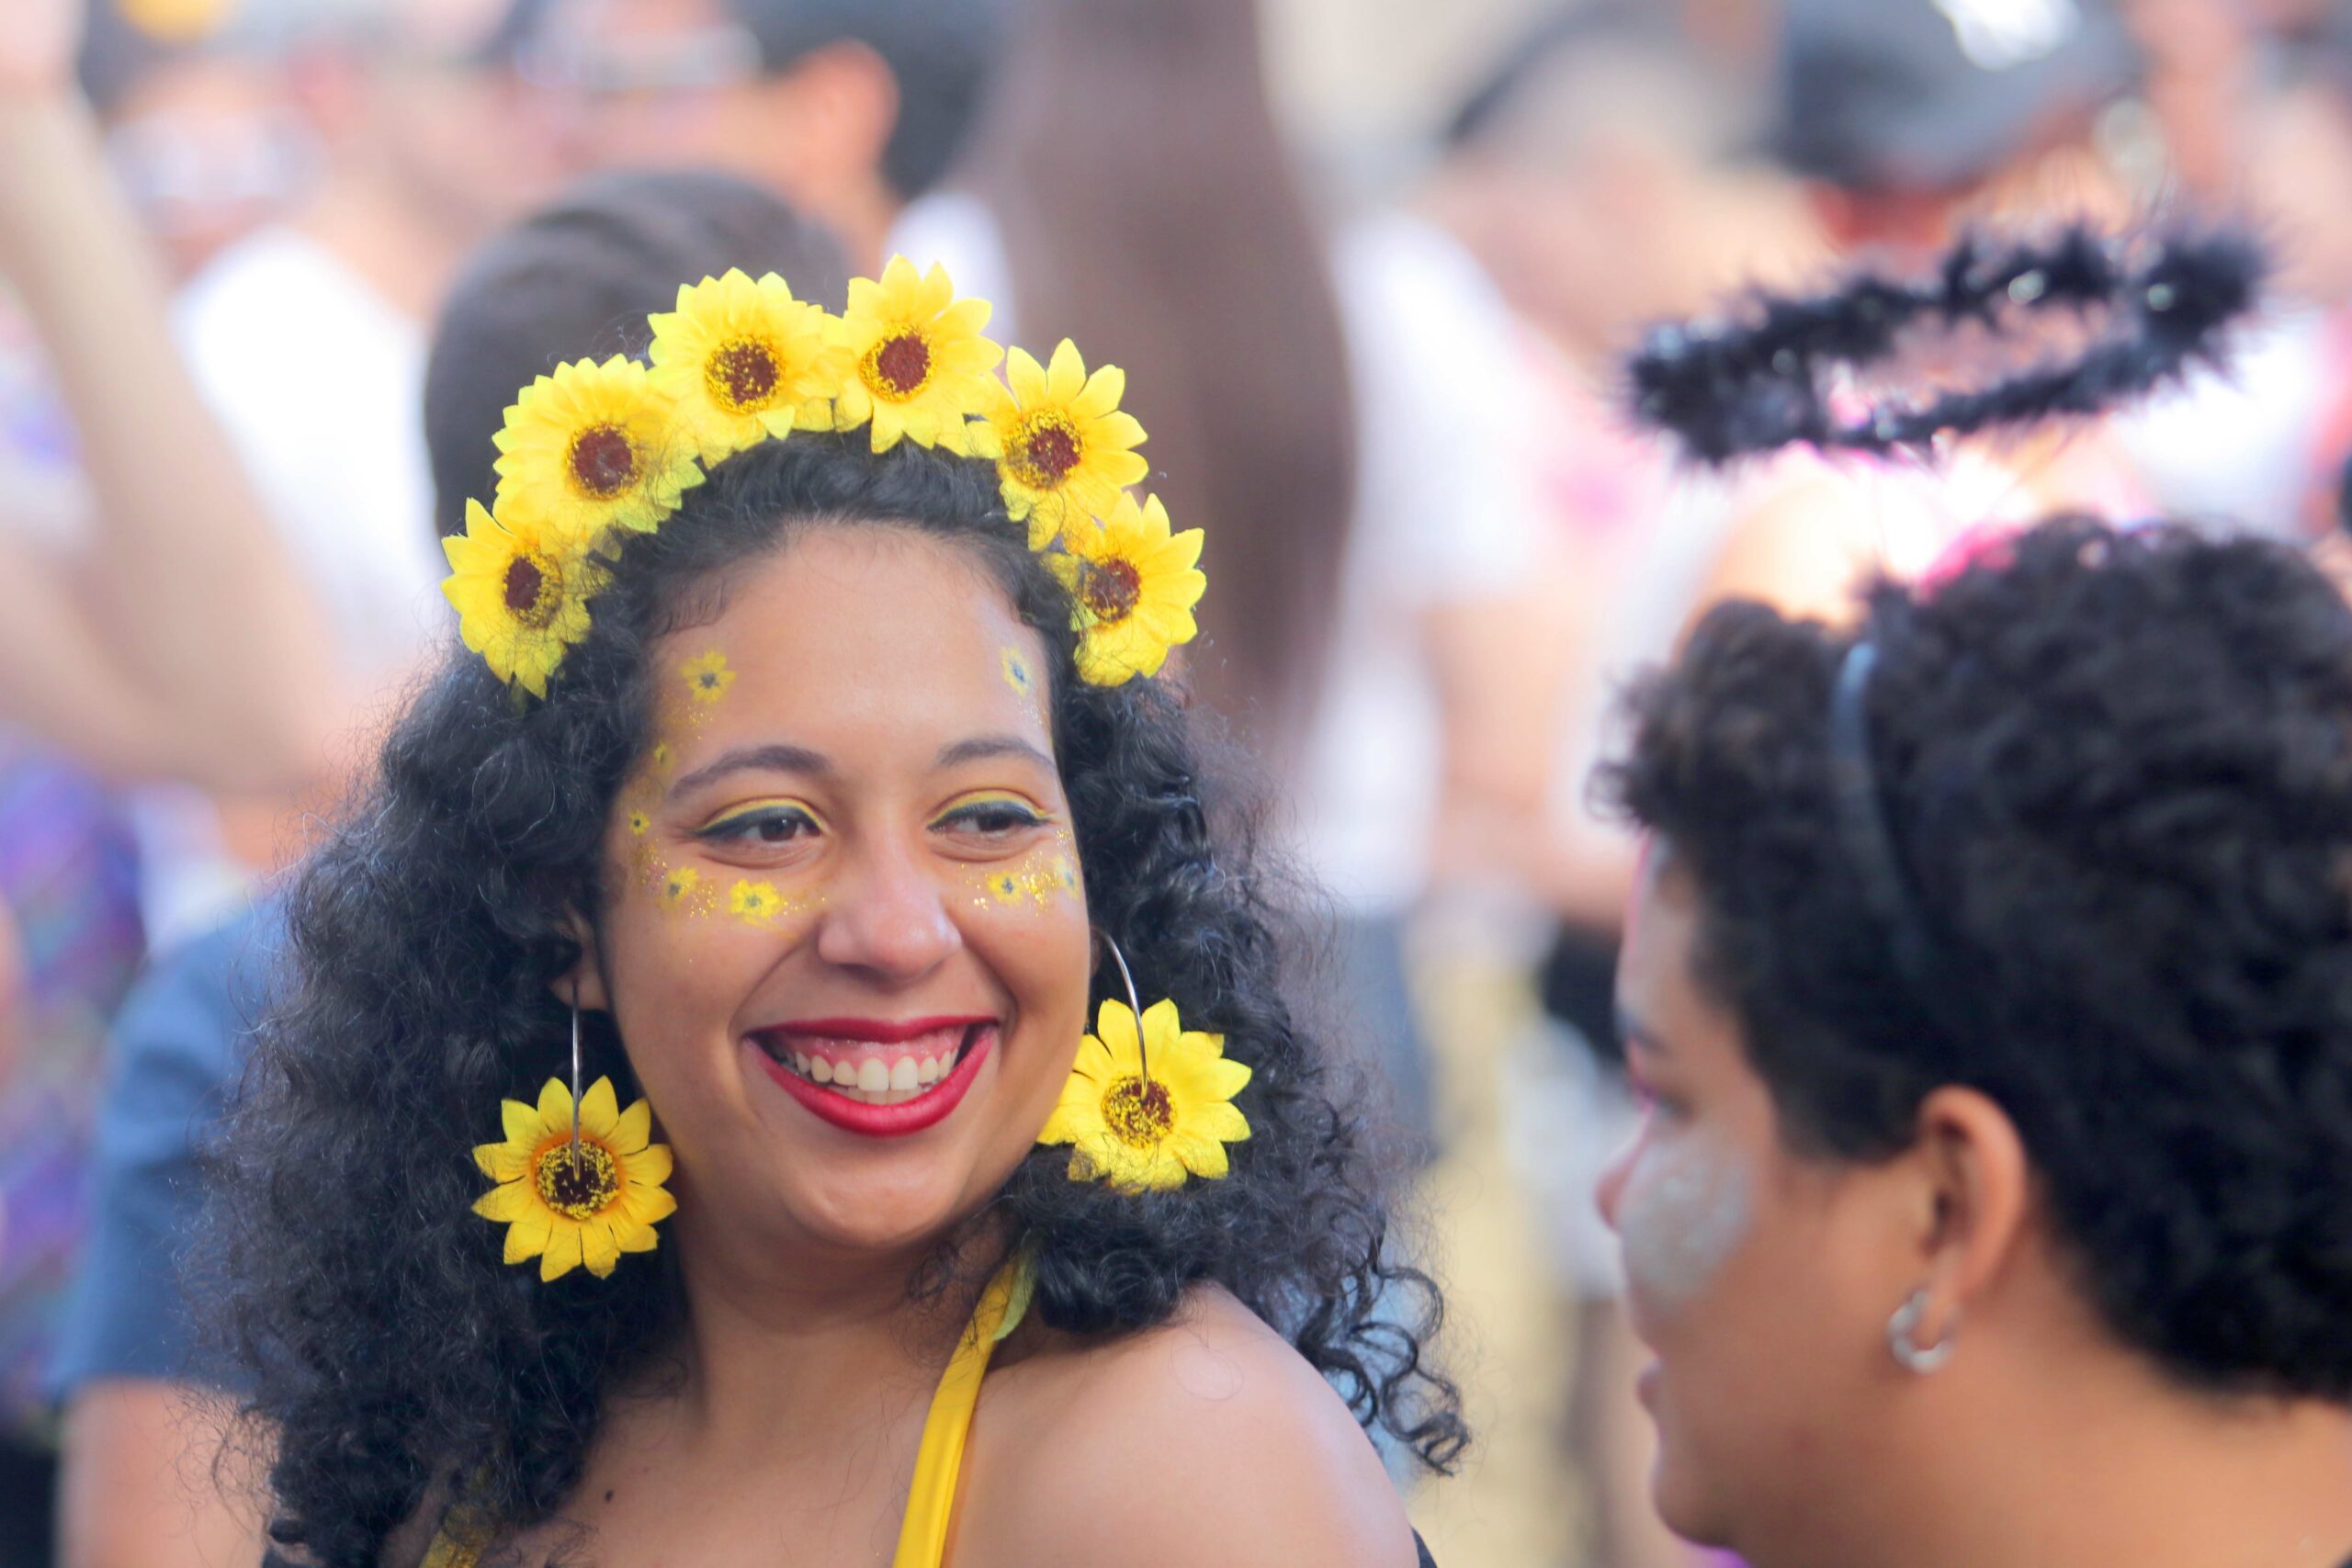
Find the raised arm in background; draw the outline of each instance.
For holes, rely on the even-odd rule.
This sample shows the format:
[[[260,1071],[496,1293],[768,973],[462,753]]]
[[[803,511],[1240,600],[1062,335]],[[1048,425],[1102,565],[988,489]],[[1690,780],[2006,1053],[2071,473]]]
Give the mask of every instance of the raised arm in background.
[[[118,773],[179,776],[218,790],[277,788],[310,776],[319,763],[337,680],[323,617],[175,352],[164,281],[105,163],[99,134],[72,72],[86,0],[11,0],[0,39],[0,268],[41,337],[76,430],[97,513],[85,548],[69,563],[0,539],[0,718],[22,723],[97,766]]]

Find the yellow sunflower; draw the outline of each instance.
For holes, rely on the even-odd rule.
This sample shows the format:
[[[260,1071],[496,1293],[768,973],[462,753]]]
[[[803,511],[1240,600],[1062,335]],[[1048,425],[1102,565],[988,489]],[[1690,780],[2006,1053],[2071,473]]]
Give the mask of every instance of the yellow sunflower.
[[[442,582],[443,592],[458,615],[460,636],[467,648],[482,656],[497,677],[544,698],[548,682],[571,645],[585,637],[592,623],[586,602],[609,582],[609,573],[573,538],[549,527],[526,507],[503,508],[495,517],[477,502],[469,502],[467,533],[442,541],[452,574]]]
[[[1081,633],[1076,659],[1080,676],[1094,685],[1118,685],[1136,675],[1156,675],[1172,647],[1190,641],[1198,630],[1192,610],[1204,593],[1205,577],[1196,567],[1204,538],[1199,529],[1170,535],[1168,516],[1155,495],[1140,507],[1123,491],[1099,527],[1075,526],[1062,536],[1066,554],[1048,555],[1046,561],[1076,599],[1072,627]]]
[[[832,397],[852,374],[838,320],[816,305],[794,299],[784,279],[770,272],[755,282],[740,269],[679,289],[676,311],[651,316],[650,382],[673,401],[703,462],[712,464],[768,436],[832,428]]]
[[[503,1261],[512,1264],[539,1258],[541,1280],[553,1280],[582,1263],[597,1278],[610,1276],[622,1252],[651,1252],[659,1242],[653,1224],[675,1212],[675,1201],[663,1187],[673,1164],[667,1145],[650,1143],[650,1109],[643,1099],[620,1112],[610,1079],[600,1077],[579,1101],[579,1145],[572,1147],[572,1098],[562,1080],[548,1078],[535,1107],[511,1099],[501,1103],[504,1141],[475,1146],[472,1156],[482,1172],[499,1183],[473,1204],[476,1214],[507,1225]]]
[[[992,309],[984,299],[956,299],[944,268],[935,265],[920,276],[904,256],[893,256],[880,280],[852,279],[842,325],[854,372],[842,383],[834,403],[835,429],[847,431],[870,423],[870,449],[885,452],[903,437],[967,456],[973,450],[967,418],[987,413],[1004,394],[991,374],[1003,354],[1000,346],[981,334]]]
[[[1069,1080],[1037,1141],[1074,1145],[1069,1175],[1079,1181],[1105,1178],[1119,1189],[1166,1190],[1181,1187],[1189,1174],[1209,1179],[1224,1178],[1229,1169],[1226,1145],[1250,1138],[1248,1121],[1231,1100],[1251,1078],[1248,1066],[1224,1058],[1222,1035],[1183,1031],[1174,1002],[1163,999],[1144,1010],[1140,1043],[1133,1012],[1123,1003],[1105,999],[1099,1011],[1097,1032],[1082,1038]]]
[[[506,412],[504,427],[496,434],[499,502],[525,502],[555,527],[593,544],[610,527],[651,531],[676,508],[684,491],[703,482],[691,435],[683,430],[674,400],[655,389],[644,365],[616,355],[599,365],[587,359],[559,366],[552,375],[539,377]]]
[[[1125,371],[1102,365],[1089,375],[1075,345],[1064,338],[1044,367],[1016,346],[1005,360],[1010,391],[1001,395],[989,419],[1004,501],[1012,520],[1028,519],[1030,547],[1043,549],[1073,520],[1108,516],[1123,487],[1141,481],[1148,471],[1145,459],[1130,449],[1146,438],[1140,423],[1117,407],[1125,391]]]

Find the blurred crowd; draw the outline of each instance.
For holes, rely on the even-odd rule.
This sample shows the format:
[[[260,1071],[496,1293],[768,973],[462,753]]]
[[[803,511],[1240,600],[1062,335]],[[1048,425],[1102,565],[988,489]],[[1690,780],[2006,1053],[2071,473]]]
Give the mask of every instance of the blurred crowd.
[[[665,307],[599,257],[693,255],[786,276],[819,299],[899,253],[996,304],[991,333],[1041,355],[1066,334],[1127,371],[1169,509],[1207,530],[1211,595],[1186,680],[1230,728],[1237,770],[1330,936],[1324,981],[1419,1168],[1428,1254],[1454,1288],[1453,1359],[1482,1440],[1459,1477],[1422,1484],[1411,1503],[1440,1559],[1504,1568],[1661,1568],[1701,1562],[1651,1519],[1614,1260],[1589,1193],[1631,1119],[1610,996],[1634,843],[1585,804],[1623,681],[1725,596],[1839,615],[1860,573],[1921,570],[1974,525],[2072,508],[2183,515],[2335,549],[2352,426],[2352,7],[2324,0],[1640,0],[1462,6],[1497,43],[1443,112],[1371,147],[1287,96],[1268,40],[1310,34],[1311,7],[1216,0],[13,0],[0,22],[0,1567],[164,1568],[254,1560],[255,1527],[192,1433],[212,1388],[173,1282],[198,1193],[202,1125],[232,1085],[249,1010],[220,947],[336,804],[404,690],[454,639],[438,543],[491,487],[492,434],[514,389],[465,372],[634,349],[623,323]],[[2278,299],[2233,364],[2110,425],[1952,443],[1932,464],[1788,455],[1720,473],[1693,468],[1623,418],[1617,365],[1644,325],[1860,256],[1917,265],[1969,224],[2138,223],[2182,209],[2250,217],[2278,248]]]

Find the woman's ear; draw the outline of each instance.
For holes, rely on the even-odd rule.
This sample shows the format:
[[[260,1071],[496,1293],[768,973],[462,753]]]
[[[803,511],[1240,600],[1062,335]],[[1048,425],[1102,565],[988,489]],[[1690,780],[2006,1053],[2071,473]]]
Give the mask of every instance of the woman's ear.
[[[579,946],[579,955],[571,968],[550,982],[551,990],[564,1004],[584,1010],[609,1010],[609,993],[604,977],[599,946],[594,927],[575,908],[567,908],[563,921],[566,931]]]
[[[1916,1231],[1924,1284],[1938,1313],[1957,1314],[1991,1287],[2016,1257],[2030,1227],[2030,1168],[2022,1139],[2007,1113],[1991,1098],[1973,1089],[1948,1086],[1933,1091],[1919,1105],[1912,1157],[1919,1176]]]

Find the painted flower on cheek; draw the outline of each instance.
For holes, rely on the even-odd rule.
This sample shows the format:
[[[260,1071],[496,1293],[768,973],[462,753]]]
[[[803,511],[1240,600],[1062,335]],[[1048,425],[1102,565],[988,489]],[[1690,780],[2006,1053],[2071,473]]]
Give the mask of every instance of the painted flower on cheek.
[[[766,881],[737,880],[729,894],[729,909],[730,914],[746,924],[760,926],[769,926],[782,911],[782,900],[775,884]]]

